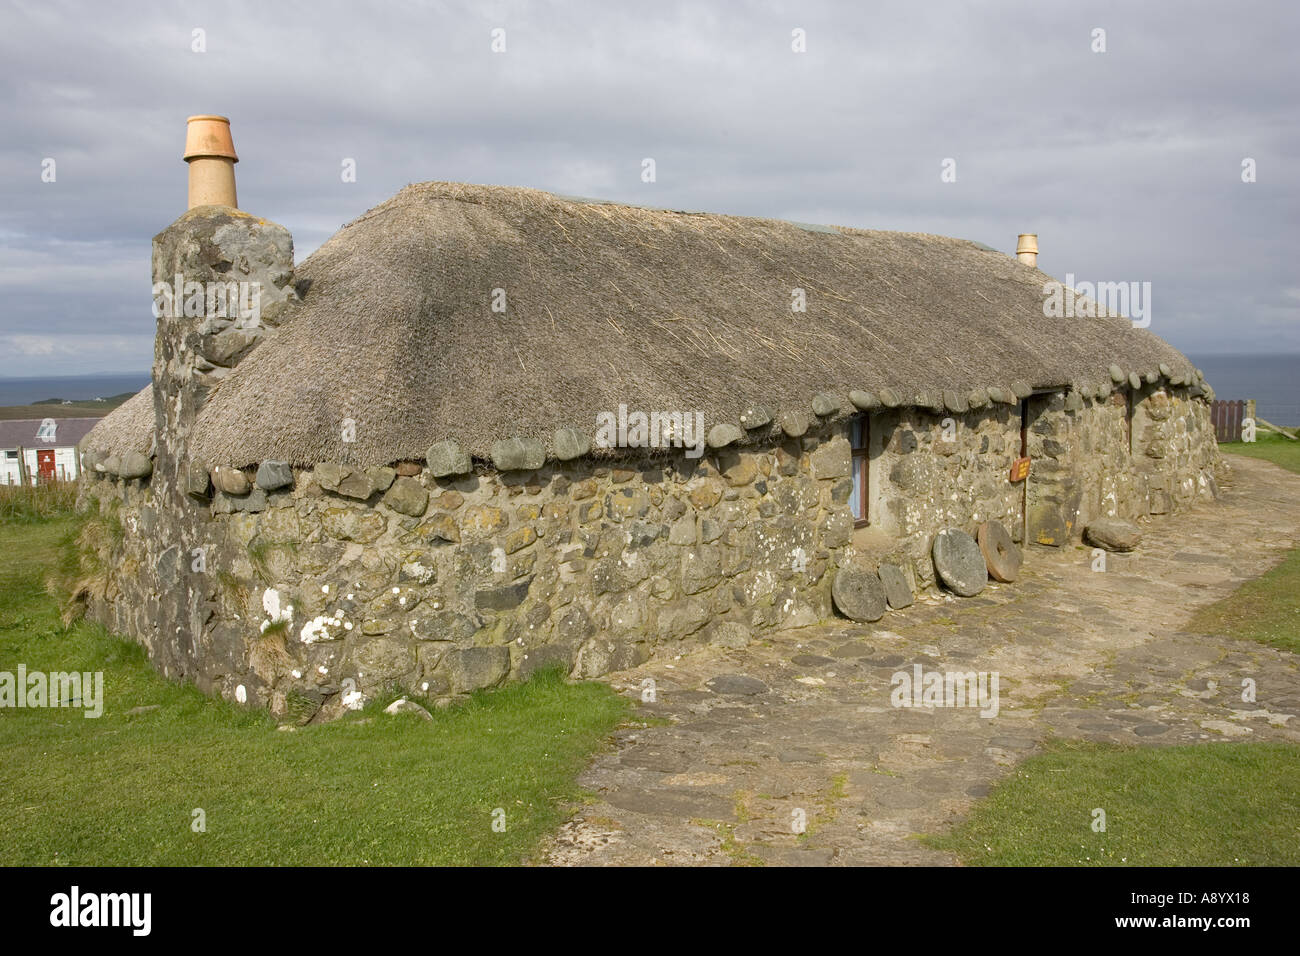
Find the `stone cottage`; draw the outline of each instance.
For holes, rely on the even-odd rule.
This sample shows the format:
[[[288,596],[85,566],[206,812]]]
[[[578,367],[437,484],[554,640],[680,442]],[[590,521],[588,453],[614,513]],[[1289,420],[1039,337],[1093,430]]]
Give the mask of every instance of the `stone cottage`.
[[[1065,546],[1093,519],[1171,513],[1214,491],[1218,461],[1203,378],[1179,351],[1122,317],[1044,318],[1045,284],[1027,236],[1017,259],[968,240],[626,206],[521,189],[434,182],[409,186],[345,227],[299,265],[286,229],[236,209],[229,129],[205,142],[193,129],[219,120],[195,117],[186,159],[204,175],[193,207],[153,239],[153,277],[158,327],[152,385],[105,419],[85,440],[83,500],[121,532],[106,539],[108,580],[87,598],[91,615],[144,643],[163,672],[296,720],[324,719],[392,687],[439,700],[557,665],[577,676],[595,676],[699,640],[741,645],[756,633],[833,619],[833,583],[843,568],[885,580],[891,607],[938,586],[933,557],[940,534],[992,527],[1022,545]]]

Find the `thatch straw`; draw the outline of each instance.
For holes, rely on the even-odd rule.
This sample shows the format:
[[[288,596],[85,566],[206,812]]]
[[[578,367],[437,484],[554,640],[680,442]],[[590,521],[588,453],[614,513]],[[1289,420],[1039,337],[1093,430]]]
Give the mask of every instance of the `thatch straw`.
[[[136,451],[146,454],[150,453],[154,435],[154,411],[151,384],[106,415],[88,432],[82,443],[82,448],[111,453]]]
[[[1051,277],[972,242],[922,234],[840,229],[816,231],[778,220],[686,213],[576,201],[529,189],[426,182],[408,187],[337,233],[296,270],[311,286],[288,320],[213,391],[195,431],[195,451],[204,461],[243,466],[271,457],[304,466],[335,459],[362,465],[420,458],[432,442],[452,437],[478,458],[486,458],[494,440],[517,434],[549,442],[555,428],[570,425],[591,433],[599,411],[703,411],[706,423],[737,422],[747,406],[806,410],[818,392],[891,389],[910,403],[921,393],[960,395],[1021,380],[1035,387],[1097,386],[1112,363],[1144,373],[1163,362],[1178,375],[1192,368],[1179,351],[1122,318],[1045,319],[1043,285]],[[806,290],[807,313],[791,312],[792,289]],[[508,312],[491,312],[493,289],[506,292]],[[356,421],[355,443],[343,442],[341,420]]]

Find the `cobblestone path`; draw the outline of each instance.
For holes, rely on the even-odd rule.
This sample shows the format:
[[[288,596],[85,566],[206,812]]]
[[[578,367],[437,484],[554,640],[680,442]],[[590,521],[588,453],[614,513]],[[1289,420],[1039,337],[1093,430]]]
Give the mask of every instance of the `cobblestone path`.
[[[1300,739],[1300,658],[1265,646],[1183,631],[1193,609],[1229,594],[1243,581],[1263,573],[1300,541],[1300,477],[1264,462],[1234,456],[1221,500],[1145,524],[1141,547],[1130,555],[1108,554],[1106,572],[1094,571],[1091,548],[1030,549],[1020,580],[969,599],[946,597],[889,614],[875,625],[825,625],[772,634],[739,651],[710,647],[610,676],[614,688],[640,702],[643,680],[654,678],[658,700],[637,705],[644,727],[621,730],[612,751],[598,757],[579,782],[597,796],[556,833],[543,856],[558,865],[724,865],[759,862],[803,865],[940,864],[957,862],[913,839],[956,822],[998,779],[1052,736],[1153,746],[1223,740]],[[919,664],[926,670],[997,672],[1000,708],[996,717],[982,718],[974,708],[897,708],[890,706],[891,675]],[[1257,703],[1241,702],[1242,679],[1257,681]],[[801,811],[810,831],[800,839],[792,825]]]

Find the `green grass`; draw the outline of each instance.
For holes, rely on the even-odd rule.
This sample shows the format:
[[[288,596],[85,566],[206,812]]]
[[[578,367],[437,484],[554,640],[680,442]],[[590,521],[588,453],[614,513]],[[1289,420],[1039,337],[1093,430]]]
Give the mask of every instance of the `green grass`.
[[[465,705],[435,712],[433,722],[378,714],[378,705],[333,724],[280,732],[268,717],[164,680],[151,669],[141,648],[82,620],[65,629],[43,583],[46,572],[63,559],[59,542],[77,532],[77,520],[67,516],[39,523],[0,523],[0,671],[104,671],[104,716],[89,720],[77,709],[0,709],[0,865],[509,864],[526,861],[544,836],[565,819],[567,805],[581,797],[574,778],[628,713],[626,703],[602,683],[569,684],[555,673],[476,697]],[[191,829],[195,808],[205,811],[206,833]],[[505,832],[493,832],[493,810],[504,810]],[[126,712],[143,704],[159,708],[133,716]]]
[[[1030,758],[996,788],[953,833],[923,838],[927,845],[956,853],[965,865],[1014,866],[1133,866],[1300,865],[1300,748],[1290,744],[1225,743],[1159,748],[1123,748],[1080,743],[1056,743],[1044,754]],[[1106,832],[1093,832],[1094,808],[1105,810]]]
[[[1260,577],[1246,582],[1226,598],[1197,610],[1188,626],[1189,630],[1268,644],[1293,653],[1300,652],[1300,548],[1289,552],[1278,565]],[[1267,460],[1295,472],[1300,472],[1300,443],[1261,430],[1255,443],[1224,443],[1219,446],[1224,452]]]
[[[1300,653],[1300,549],[1293,549],[1286,554],[1281,563],[1259,577],[1245,582],[1230,595],[1212,604],[1198,608],[1187,626],[1187,630],[1268,644],[1291,653]]]
[[[1294,472],[1300,472],[1300,441],[1292,441],[1279,435],[1259,430],[1257,434],[1257,441],[1252,443],[1239,442],[1221,443],[1218,448],[1226,453],[1246,456],[1270,461]]]
[[[76,483],[71,481],[63,482],[55,481],[34,486],[12,485],[0,485],[0,523],[27,523],[43,521],[69,514],[74,506],[76,497]]]

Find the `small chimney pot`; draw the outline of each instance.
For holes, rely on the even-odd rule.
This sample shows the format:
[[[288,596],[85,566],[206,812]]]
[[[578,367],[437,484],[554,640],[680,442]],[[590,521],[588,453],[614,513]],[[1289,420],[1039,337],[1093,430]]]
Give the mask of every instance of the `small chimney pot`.
[[[234,170],[238,157],[235,151],[228,117],[213,115],[196,115],[188,118],[184,159],[189,165],[188,208],[204,205],[214,205],[238,208]]]
[[[1018,239],[1016,253],[1018,260],[1025,265],[1036,268],[1038,249],[1037,234],[1019,234]]]

